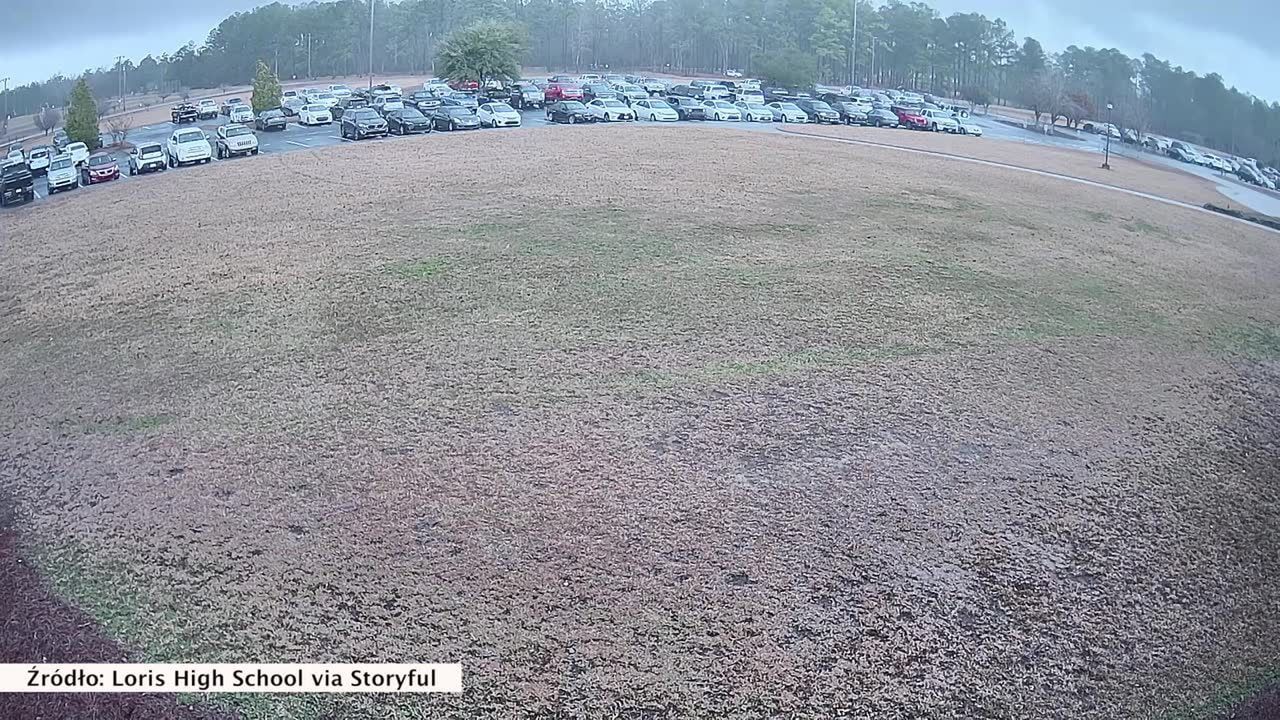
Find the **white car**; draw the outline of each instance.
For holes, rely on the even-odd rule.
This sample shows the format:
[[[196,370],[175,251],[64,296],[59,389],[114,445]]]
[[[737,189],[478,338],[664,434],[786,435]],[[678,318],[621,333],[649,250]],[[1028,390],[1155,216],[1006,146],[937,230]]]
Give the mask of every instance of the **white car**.
[[[511,107],[505,103],[499,102],[491,102],[478,105],[476,113],[482,127],[519,127],[521,123],[521,116]]]
[[[229,116],[229,120],[233,123],[250,124],[254,122],[254,114],[251,107],[247,105],[238,105],[231,109]]]
[[[742,121],[742,116],[741,111],[733,104],[725,100],[706,100],[701,103],[705,109],[704,112],[707,119],[717,121]]]
[[[663,122],[673,122],[679,120],[679,115],[668,103],[661,99],[654,98],[650,99],[638,100],[632,103],[631,107],[636,113],[638,119]]]
[[[4,163],[6,166],[10,163],[25,163],[26,157],[22,149],[14,149],[9,152],[5,158]]]
[[[87,145],[82,142],[74,142],[66,146],[65,151],[71,158],[73,162],[77,167],[87,162],[90,155]]]
[[[981,126],[966,118],[955,118],[958,125],[958,132],[963,135],[971,135],[980,137],[984,134]]]
[[[353,93],[351,88],[344,84],[332,84],[328,86],[328,91],[338,98],[343,98],[350,97]]]
[[[216,154],[219,159],[224,159],[239,155],[256,155],[258,151],[258,141],[253,131],[244,125],[236,124],[228,124],[218,128],[216,135]]]
[[[735,96],[735,104],[746,102],[747,103],[764,104],[765,99],[762,92],[755,90],[741,90]]]
[[[593,119],[608,122],[616,120],[634,120],[636,116],[633,110],[619,100],[611,98],[598,98],[586,103],[587,110]]]
[[[196,128],[186,128],[176,131],[171,135],[166,145],[166,154],[169,167],[176,167],[190,163],[208,163],[212,157],[212,148],[203,130]]]
[[[773,121],[786,123],[791,122],[800,123],[804,123],[808,122],[808,115],[795,104],[788,102],[775,101],[765,106],[771,110]]]
[[[45,146],[39,146],[32,149],[27,159],[28,166],[33,175],[39,175],[46,172],[50,164],[52,157],[52,153],[49,147]]]
[[[320,91],[311,95],[306,98],[308,103],[323,105],[328,108],[332,108],[339,104],[339,97],[333,93],[324,91]]]
[[[423,85],[423,91],[438,94],[445,94],[453,92],[453,90],[448,84],[440,82],[428,82]]]
[[[329,108],[323,105],[315,104],[306,104],[298,111],[299,123],[303,125],[313,125],[328,124],[332,123],[332,117]]]
[[[958,133],[960,127],[958,121],[948,113],[940,110],[925,109],[920,111],[920,115],[926,119],[927,124],[927,128],[936,132],[941,131],[952,133]]]
[[[749,122],[773,122],[773,114],[769,107],[759,102],[745,101],[741,101],[734,104],[743,119]]]
[[[52,160],[47,175],[47,183],[48,193],[52,194],[60,191],[74,189],[79,187],[79,175],[74,161],[68,153],[56,155]]]

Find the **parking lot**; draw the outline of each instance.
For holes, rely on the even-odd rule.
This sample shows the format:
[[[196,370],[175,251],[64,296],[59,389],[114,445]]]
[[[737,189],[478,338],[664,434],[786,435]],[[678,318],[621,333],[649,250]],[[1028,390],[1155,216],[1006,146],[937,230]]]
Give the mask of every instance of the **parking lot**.
[[[339,123],[316,126],[305,126],[291,121],[285,131],[257,132],[260,154],[279,154],[322,148],[353,141],[340,137]],[[127,136],[127,142],[133,146],[149,142],[165,143],[177,126],[166,121],[132,129]],[[636,121],[646,125],[719,127],[764,132],[776,132],[777,125],[773,123],[686,121],[655,123]],[[572,132],[573,126],[548,122],[544,110],[521,110],[522,125],[526,127],[557,128]],[[131,178],[127,171],[127,150],[110,150],[121,167],[120,179],[112,182],[149,181],[155,173]],[[201,121],[197,124],[212,140],[218,127],[229,122],[225,116],[212,120]],[[42,174],[35,179],[36,202],[48,200],[48,193],[45,178]],[[371,138],[359,141],[363,143],[397,142],[401,137],[389,135],[385,138]],[[73,196],[79,192],[92,191],[92,187],[83,187],[69,192],[60,193],[60,196]],[[214,159],[210,162],[245,162],[248,158],[238,157],[227,160]],[[199,165],[166,170],[183,172],[197,170]],[[481,129],[484,133],[501,132],[505,129]],[[41,143],[32,141],[27,143],[30,148]],[[9,211],[23,206],[10,206],[3,209]],[[909,131],[884,129],[886,133]],[[978,121],[986,127],[992,126],[984,121]],[[614,123],[620,125],[631,123]]]

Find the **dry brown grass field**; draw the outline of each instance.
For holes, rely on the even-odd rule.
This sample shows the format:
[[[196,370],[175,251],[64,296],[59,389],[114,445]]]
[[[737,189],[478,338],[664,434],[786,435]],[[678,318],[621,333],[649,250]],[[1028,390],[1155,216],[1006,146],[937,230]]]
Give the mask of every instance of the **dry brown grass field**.
[[[0,433],[6,448],[0,481],[15,503],[24,556],[67,599],[143,660],[463,662],[465,694],[394,700],[386,696],[218,697],[247,718],[408,717],[1207,718],[1280,666],[1280,535],[1280,418],[1280,247],[1275,234],[1178,208],[1019,172],[778,134],[613,126],[442,135],[227,162],[86,190],[5,215],[0,244]]]

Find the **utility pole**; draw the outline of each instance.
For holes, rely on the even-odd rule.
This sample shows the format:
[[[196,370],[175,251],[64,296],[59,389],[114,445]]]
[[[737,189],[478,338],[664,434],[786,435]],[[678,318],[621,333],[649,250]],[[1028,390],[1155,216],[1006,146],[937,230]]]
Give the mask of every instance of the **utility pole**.
[[[119,70],[119,80],[118,78],[119,90],[118,96],[119,98],[120,108],[123,112],[124,108],[125,76],[124,78],[125,69],[124,60],[126,59],[122,56],[117,56],[116,59]]]
[[[871,62],[869,78],[869,85],[874,85],[876,81],[875,76],[875,55],[877,39],[874,35],[871,38]]]
[[[373,41],[374,43],[374,9],[376,0],[370,0],[370,10],[369,23],[370,27],[369,44],[369,89],[371,90],[373,86],[373,80],[374,68],[373,64],[374,50]]]
[[[3,116],[0,116],[0,127],[7,127],[8,113],[8,85],[10,78],[6,77],[0,80],[4,85],[3,95],[4,97],[4,111]]]
[[[852,18],[852,30],[850,60],[849,66],[850,78],[850,86],[856,84],[856,63],[857,41],[857,20],[858,0],[852,0],[853,7]]]
[[[301,33],[295,47],[302,47],[305,40],[307,63],[307,76],[309,79],[312,75],[311,57],[312,33]]]

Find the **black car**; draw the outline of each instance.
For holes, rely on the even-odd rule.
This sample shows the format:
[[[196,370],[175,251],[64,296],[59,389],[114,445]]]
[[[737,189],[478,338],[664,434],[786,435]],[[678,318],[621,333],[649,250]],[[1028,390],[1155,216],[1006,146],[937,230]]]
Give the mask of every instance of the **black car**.
[[[464,106],[446,104],[435,110],[430,117],[434,129],[449,131],[457,130],[480,129],[480,123],[476,115]]]
[[[389,132],[395,134],[402,135],[418,133],[429,133],[432,129],[432,123],[426,116],[414,107],[407,107],[388,111],[385,116]]]
[[[584,102],[596,99],[617,99],[618,93],[613,88],[606,84],[602,83],[587,83],[582,86]]]
[[[407,107],[412,106],[424,114],[433,111],[442,105],[442,100],[433,92],[424,90],[420,90],[413,93],[403,100]]]
[[[366,107],[347,109],[342,116],[340,131],[341,136],[346,139],[357,140],[378,135],[385,136],[388,131],[387,122],[373,109]]]
[[[259,113],[255,119],[255,128],[260,131],[279,130],[285,130],[287,127],[287,119],[283,111],[279,109],[270,109]]]
[[[899,118],[893,111],[887,108],[875,108],[867,114],[866,124],[872,125],[876,127],[899,127]]]
[[[548,121],[552,122],[573,124],[593,121],[592,117],[583,103],[575,100],[567,100],[553,103],[546,108],[546,116]]]
[[[667,101],[673,110],[675,110],[680,120],[706,120],[708,116],[706,107],[698,100],[692,97],[680,96],[668,96]]]
[[[361,96],[353,95],[341,101],[336,105],[330,108],[330,115],[335,121],[339,121],[346,112],[355,109],[368,107],[369,103],[365,98]],[[291,114],[286,108],[285,115]]]
[[[477,108],[479,103],[477,97],[469,93],[458,91],[454,91],[442,96],[442,106],[458,106],[463,107],[474,113]]]
[[[837,124],[841,122],[841,115],[825,102],[810,98],[801,98],[793,101],[796,106],[806,113],[810,122],[817,123]]]
[[[679,84],[669,87],[666,93],[668,97],[674,96],[694,98],[700,98],[701,90],[690,85]]]
[[[860,105],[851,101],[840,101],[833,103],[829,103],[834,110],[839,114],[841,122],[848,125],[855,124],[866,124],[867,120],[867,113],[864,105]]]
[[[34,199],[34,186],[33,176],[27,164],[21,161],[16,161],[0,167],[0,206],[16,202],[24,203]]]

